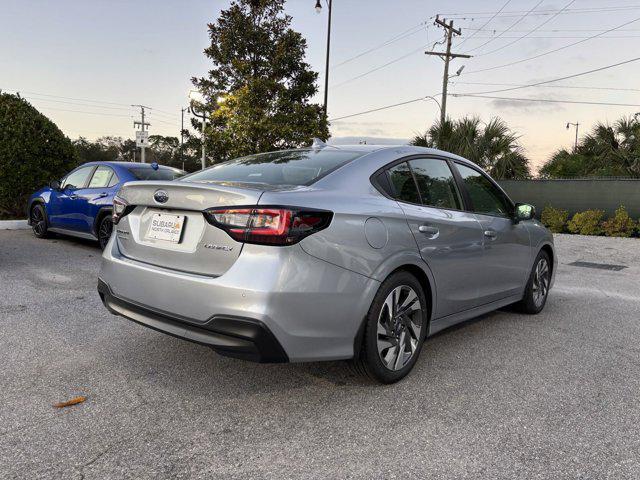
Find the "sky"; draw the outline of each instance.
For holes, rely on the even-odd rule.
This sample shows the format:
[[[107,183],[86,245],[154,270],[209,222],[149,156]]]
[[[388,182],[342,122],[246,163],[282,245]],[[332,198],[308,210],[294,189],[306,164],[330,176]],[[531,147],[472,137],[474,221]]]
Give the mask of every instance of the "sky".
[[[453,59],[451,73],[464,66],[461,76],[450,79],[449,94],[477,93],[506,99],[449,96],[447,112],[453,119],[473,114],[485,122],[498,115],[516,132],[535,169],[540,167],[557,148],[572,148],[575,130],[566,128],[567,122],[580,123],[580,135],[590,129],[597,121],[614,123],[618,118],[640,111],[640,61],[541,86],[494,93],[483,93],[560,78],[640,57],[640,0],[499,0],[446,2],[426,0],[333,0],[328,112],[330,120],[423,97],[420,101],[331,122],[332,142],[402,143],[427,129],[439,116],[438,104],[425,96],[441,97],[443,64],[440,58],[423,54],[443,38],[443,31],[432,24],[436,14],[452,19],[463,34],[454,40],[453,52],[474,55],[471,59]],[[19,93],[50,118],[71,138],[115,135],[130,138],[135,134],[133,122],[140,112],[130,104],[146,104],[151,134],[179,136],[181,108],[186,106],[191,77],[205,75],[211,62],[202,54],[209,41],[207,27],[230,1],[202,0],[0,0],[0,90]],[[288,0],[285,11],[293,17],[292,26],[308,40],[308,61],[319,74],[317,102],[322,103],[325,65],[327,10],[315,13],[315,0]],[[627,104],[631,106],[519,101],[510,97],[561,101]]]

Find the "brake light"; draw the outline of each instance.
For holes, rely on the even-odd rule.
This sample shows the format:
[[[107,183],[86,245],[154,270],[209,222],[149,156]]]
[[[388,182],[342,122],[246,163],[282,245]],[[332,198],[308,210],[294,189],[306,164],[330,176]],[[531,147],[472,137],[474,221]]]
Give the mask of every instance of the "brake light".
[[[283,246],[296,243],[304,238],[325,228],[330,224],[333,212],[312,210],[292,207],[274,207],[254,208],[240,207],[238,208],[212,208],[203,212],[209,223],[224,230],[236,241],[248,243]]]

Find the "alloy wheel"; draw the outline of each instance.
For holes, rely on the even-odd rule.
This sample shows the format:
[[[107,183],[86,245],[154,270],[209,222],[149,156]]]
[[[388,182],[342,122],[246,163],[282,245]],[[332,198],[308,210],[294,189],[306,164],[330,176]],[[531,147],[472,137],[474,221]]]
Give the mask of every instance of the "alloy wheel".
[[[544,302],[548,293],[550,278],[550,272],[549,265],[546,258],[541,258],[537,264],[533,279],[533,299],[536,307],[540,307]]]
[[[35,234],[39,236],[44,234],[46,230],[46,222],[42,208],[39,206],[35,206],[31,211],[31,222],[32,228]]]
[[[388,369],[394,371],[402,369],[411,359],[417,350],[423,324],[422,306],[419,297],[412,287],[404,284],[393,289],[386,298],[379,315],[377,326],[377,347],[379,356],[384,366]]]
[[[113,228],[113,224],[108,217],[101,222],[99,229],[98,237],[101,249],[105,248],[108,242],[112,232]]]

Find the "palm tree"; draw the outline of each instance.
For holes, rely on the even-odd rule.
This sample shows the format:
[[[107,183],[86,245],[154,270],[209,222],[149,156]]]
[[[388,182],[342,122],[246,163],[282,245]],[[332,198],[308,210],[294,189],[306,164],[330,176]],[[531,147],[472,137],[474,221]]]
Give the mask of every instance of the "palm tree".
[[[436,148],[456,154],[472,161],[488,171],[494,178],[503,179],[525,179],[531,177],[528,161],[518,141],[519,137],[510,130],[504,121],[498,118],[494,118],[484,125],[478,117],[465,117],[456,121],[447,118],[444,122],[438,122],[434,124],[423,134],[415,136],[411,144],[424,147]]]
[[[635,117],[623,117],[613,124],[613,126],[601,123],[596,124],[592,131],[581,139],[575,152],[569,152],[565,149],[558,150],[542,168],[540,172],[543,177],[552,178],[565,178],[599,176],[611,176],[640,177],[640,124]]]

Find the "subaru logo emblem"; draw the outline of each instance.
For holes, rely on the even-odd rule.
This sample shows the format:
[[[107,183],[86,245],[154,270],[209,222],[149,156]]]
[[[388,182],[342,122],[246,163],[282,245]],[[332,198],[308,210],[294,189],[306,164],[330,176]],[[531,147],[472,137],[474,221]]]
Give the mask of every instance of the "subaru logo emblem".
[[[164,190],[157,190],[154,194],[154,200],[158,203],[165,203],[169,200],[168,193]]]

